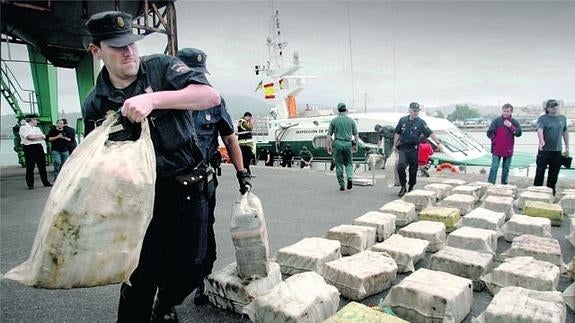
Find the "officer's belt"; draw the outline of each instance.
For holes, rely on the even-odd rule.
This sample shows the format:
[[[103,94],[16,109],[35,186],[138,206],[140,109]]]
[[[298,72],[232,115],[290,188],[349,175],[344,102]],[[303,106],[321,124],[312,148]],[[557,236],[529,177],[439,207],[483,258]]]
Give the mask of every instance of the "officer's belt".
[[[188,171],[181,175],[174,176],[174,179],[182,185],[186,186],[202,182],[209,183],[214,180],[214,171],[212,167],[201,167],[199,168],[195,168]]]

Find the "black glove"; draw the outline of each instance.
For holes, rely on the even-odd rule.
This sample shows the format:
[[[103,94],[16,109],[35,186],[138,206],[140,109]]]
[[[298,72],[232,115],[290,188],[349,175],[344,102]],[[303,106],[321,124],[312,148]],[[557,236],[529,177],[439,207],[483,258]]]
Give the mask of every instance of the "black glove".
[[[238,171],[236,175],[237,178],[240,186],[240,190],[239,190],[241,194],[245,194],[252,186],[250,182],[251,177],[249,173],[244,169],[245,170]]]

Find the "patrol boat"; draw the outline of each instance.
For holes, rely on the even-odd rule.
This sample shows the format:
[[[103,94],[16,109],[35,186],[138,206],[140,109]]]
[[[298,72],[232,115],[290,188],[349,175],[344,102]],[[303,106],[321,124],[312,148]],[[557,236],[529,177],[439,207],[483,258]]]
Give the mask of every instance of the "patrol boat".
[[[277,156],[288,144],[296,155],[305,146],[310,150],[316,160],[330,160],[331,156],[326,152],[326,140],[329,123],[337,114],[334,109],[325,110],[309,108],[299,118],[296,103],[296,96],[304,89],[306,81],[314,76],[299,75],[295,73],[301,69],[299,55],[295,51],[290,65],[284,65],[284,55],[287,44],[281,40],[279,17],[280,12],[276,11],[270,22],[270,33],[267,39],[268,54],[269,60],[263,65],[256,65],[255,70],[256,74],[264,76],[257,88],[263,88],[267,99],[274,99],[274,106],[270,109],[268,118],[264,123],[261,119],[254,132],[254,140],[256,147],[256,153],[265,148]],[[446,162],[456,165],[489,166],[491,162],[490,155],[480,143],[446,119],[422,115],[422,118],[443,144],[443,151],[435,153],[432,157],[436,165],[440,163]],[[357,151],[353,155],[354,161],[365,161],[368,153],[376,151],[379,135],[375,130],[376,125],[395,127],[399,119],[407,114],[407,108],[405,113],[379,112],[350,112],[349,116],[354,119],[357,125],[360,139]],[[429,137],[430,142],[435,148],[437,144]],[[524,166],[515,164],[515,167]]]

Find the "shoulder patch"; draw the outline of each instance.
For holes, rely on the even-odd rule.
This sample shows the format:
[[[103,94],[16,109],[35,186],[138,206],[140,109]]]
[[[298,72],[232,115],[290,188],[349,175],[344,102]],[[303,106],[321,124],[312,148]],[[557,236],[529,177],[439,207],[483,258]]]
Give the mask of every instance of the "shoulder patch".
[[[179,73],[187,72],[188,71],[192,69],[183,63],[177,63],[173,65],[172,64],[171,69]]]

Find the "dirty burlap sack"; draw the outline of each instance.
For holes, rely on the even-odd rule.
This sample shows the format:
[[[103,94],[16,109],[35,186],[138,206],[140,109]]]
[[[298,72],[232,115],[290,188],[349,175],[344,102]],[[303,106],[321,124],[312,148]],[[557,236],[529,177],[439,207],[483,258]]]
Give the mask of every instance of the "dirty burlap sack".
[[[231,225],[230,229],[235,250],[238,276],[243,279],[267,277],[269,270],[269,249],[268,234],[262,205],[260,199],[249,190],[247,193],[239,196],[232,206]]]
[[[94,130],[74,151],[63,167],[51,191],[44,208],[29,259],[6,273],[4,277],[31,286],[51,289],[99,286],[127,281],[138,263],[142,242],[153,212],[155,177],[155,155],[147,122],[142,123],[139,139],[132,141],[109,141],[108,137],[113,131],[118,116],[110,116],[102,125]]]

